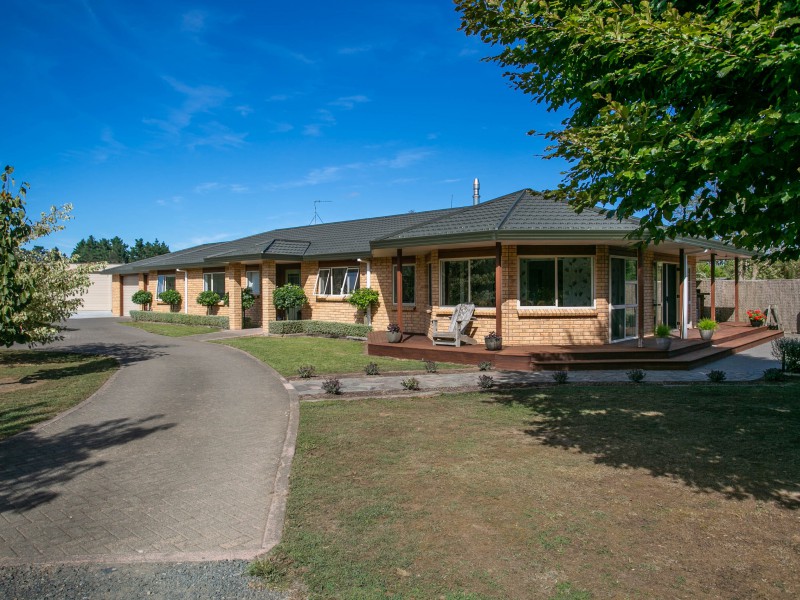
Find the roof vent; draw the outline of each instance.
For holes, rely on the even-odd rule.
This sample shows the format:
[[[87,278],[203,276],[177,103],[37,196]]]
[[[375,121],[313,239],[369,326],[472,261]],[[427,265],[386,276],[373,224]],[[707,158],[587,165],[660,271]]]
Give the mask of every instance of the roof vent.
[[[480,183],[478,179],[479,178],[475,178],[473,184],[473,205],[476,205],[480,203]]]

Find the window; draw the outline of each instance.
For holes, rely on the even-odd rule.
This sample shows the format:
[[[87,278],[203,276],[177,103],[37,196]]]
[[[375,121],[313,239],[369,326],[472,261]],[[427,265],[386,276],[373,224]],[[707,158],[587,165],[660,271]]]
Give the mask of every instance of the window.
[[[472,303],[479,307],[495,307],[495,258],[486,259],[451,260],[441,261],[441,288],[440,297],[442,306],[454,306],[461,303]]]
[[[176,275],[158,275],[157,283],[157,287],[156,298],[163,292],[167,290],[176,290]]]
[[[520,258],[520,306],[563,307],[594,307],[593,259],[589,257],[553,257],[551,258]]]
[[[260,271],[246,271],[245,276],[246,274],[247,286],[251,290],[254,295],[260,295]]]
[[[403,265],[401,270],[402,272],[402,301],[404,305],[415,305],[415,265]],[[396,274],[396,262],[392,269],[393,293],[392,298],[393,303],[397,305]]]
[[[214,291],[222,297],[225,295],[225,272],[215,272],[213,273],[204,273],[203,277],[204,281],[204,291]]]
[[[359,269],[356,267],[336,267],[334,268],[326,268],[320,269],[318,273],[317,292],[318,295],[346,295],[351,293],[359,287]]]

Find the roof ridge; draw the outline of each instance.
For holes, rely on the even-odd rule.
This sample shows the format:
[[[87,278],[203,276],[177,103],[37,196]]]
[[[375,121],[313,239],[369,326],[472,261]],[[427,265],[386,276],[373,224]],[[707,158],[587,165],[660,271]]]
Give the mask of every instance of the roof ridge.
[[[517,197],[514,201],[511,206],[495,228],[496,231],[500,230],[524,196],[530,190],[526,189],[527,190],[520,191]]]

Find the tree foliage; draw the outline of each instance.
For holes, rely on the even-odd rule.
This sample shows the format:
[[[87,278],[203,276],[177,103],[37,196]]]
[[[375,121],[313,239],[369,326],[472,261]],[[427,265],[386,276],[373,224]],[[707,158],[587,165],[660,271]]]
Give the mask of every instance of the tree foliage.
[[[141,238],[137,238],[130,248],[118,235],[110,239],[104,238],[97,239],[91,235],[87,238],[82,239],[78,242],[72,252],[72,259],[80,263],[94,262],[127,263],[149,258],[170,252],[168,245],[156,238],[154,242],[146,242]]]
[[[58,208],[53,206],[48,213],[41,213],[39,221],[30,221],[25,214],[24,200],[29,185],[22,183],[14,196],[13,192],[12,167],[6,167],[2,175],[2,191],[0,195],[0,284],[0,343],[6,346],[16,343],[45,344],[60,338],[61,323],[74,314],[82,303],[82,296],[90,285],[89,274],[102,268],[103,264],[87,265],[75,265],[58,249],[46,250],[37,244],[30,250],[25,249],[24,245],[64,228],[64,222],[70,219],[71,204]]]
[[[285,310],[288,309],[301,308],[307,304],[308,300],[303,288],[294,284],[286,284],[286,285],[276,288],[273,294],[273,303],[276,308]]]
[[[612,0],[456,0],[464,30],[502,48],[499,54],[487,59],[503,66],[513,86],[553,109],[571,109],[561,129],[543,133],[552,143],[546,157],[566,159],[570,166],[554,196],[567,200],[579,210],[599,205],[612,217],[641,216],[639,234],[657,241],[683,236],[717,239],[779,259],[800,258],[800,35],[800,2],[784,0],[646,1],[629,4]]]

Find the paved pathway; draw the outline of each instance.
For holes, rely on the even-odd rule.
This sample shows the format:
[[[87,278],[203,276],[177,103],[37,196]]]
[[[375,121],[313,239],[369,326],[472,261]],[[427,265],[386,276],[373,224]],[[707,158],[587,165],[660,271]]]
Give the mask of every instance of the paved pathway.
[[[708,382],[707,374],[712,370],[721,370],[726,372],[727,381],[752,381],[762,378],[765,369],[780,367],[780,363],[771,357],[771,344],[764,344],[741,353],[689,370],[656,370],[646,371],[645,382]],[[358,376],[340,378],[343,393],[383,393],[404,391],[400,382],[412,375],[370,377]],[[431,374],[413,374],[419,380],[421,391],[448,388],[477,387],[479,373],[475,371]],[[493,377],[496,384],[523,385],[527,383],[553,383],[552,371],[526,372],[505,371],[484,373]],[[584,383],[629,382],[625,370],[600,370],[596,371],[569,371],[569,382]],[[306,380],[300,379],[291,381],[301,398],[323,394],[322,385],[324,376]]]
[[[262,550],[276,479],[288,475],[284,445],[290,420],[296,427],[296,407],[278,376],[257,361],[234,349],[184,338],[161,337],[117,324],[115,319],[70,320],[66,340],[57,344],[58,348],[117,356],[124,366],[91,400],[47,425],[0,442],[0,565],[44,562],[192,560],[253,557]],[[274,510],[270,527],[275,534]]]

